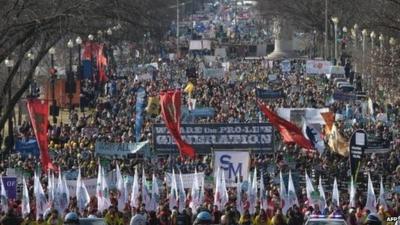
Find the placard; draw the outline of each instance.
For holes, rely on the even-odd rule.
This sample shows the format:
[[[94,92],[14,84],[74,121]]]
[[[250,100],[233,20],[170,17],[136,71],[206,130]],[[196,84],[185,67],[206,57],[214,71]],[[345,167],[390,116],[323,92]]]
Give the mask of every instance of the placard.
[[[236,178],[239,177],[243,180],[247,180],[248,178],[249,169],[250,155],[248,151],[216,151],[214,154],[214,173],[217,173],[218,169],[224,172],[226,183],[228,187],[236,186]]]
[[[184,140],[195,148],[197,153],[210,153],[212,149],[215,150],[223,150],[227,149],[234,150],[246,149],[247,150],[266,153],[273,150],[273,126],[269,123],[240,123],[236,124],[181,124],[181,133]],[[169,153],[176,152],[177,147],[164,124],[153,124],[153,141],[155,149],[159,152]]]

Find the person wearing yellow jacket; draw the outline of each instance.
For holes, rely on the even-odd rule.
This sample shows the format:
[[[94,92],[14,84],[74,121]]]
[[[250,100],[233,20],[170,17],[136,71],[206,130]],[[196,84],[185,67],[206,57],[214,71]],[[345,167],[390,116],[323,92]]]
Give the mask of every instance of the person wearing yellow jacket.
[[[104,218],[107,225],[123,225],[123,218],[120,218],[120,217],[115,209],[111,207],[109,211],[106,214]]]
[[[239,224],[242,225],[251,225],[252,223],[251,214],[250,216],[249,210],[246,209],[244,213],[241,216],[239,220]]]
[[[259,214],[255,217],[253,224],[256,225],[271,225],[271,220],[269,220],[264,210],[265,209],[261,209]]]

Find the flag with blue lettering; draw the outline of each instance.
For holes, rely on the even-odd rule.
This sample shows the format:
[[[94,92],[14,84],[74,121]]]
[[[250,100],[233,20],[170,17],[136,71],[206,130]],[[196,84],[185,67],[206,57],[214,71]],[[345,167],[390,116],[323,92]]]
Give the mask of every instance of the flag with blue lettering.
[[[136,113],[135,130],[136,142],[140,142],[142,123],[143,125],[143,113],[145,106],[146,91],[145,90],[143,87],[141,87],[137,90],[136,95]]]

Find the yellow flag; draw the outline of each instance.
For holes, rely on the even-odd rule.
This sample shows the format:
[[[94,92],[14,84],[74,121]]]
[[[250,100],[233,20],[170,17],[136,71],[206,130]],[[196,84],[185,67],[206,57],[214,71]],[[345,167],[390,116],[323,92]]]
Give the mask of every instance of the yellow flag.
[[[149,97],[148,99],[148,103],[146,109],[147,113],[151,114],[152,115],[159,115],[160,111],[160,109],[159,98],[157,97]]]
[[[187,93],[191,94],[192,93],[194,89],[194,85],[190,82],[189,81],[184,90],[185,93]]]
[[[331,131],[328,137],[328,144],[331,150],[332,151],[337,153],[343,156],[347,157],[349,154],[349,144],[348,140],[339,133],[335,124],[333,124],[332,127]]]

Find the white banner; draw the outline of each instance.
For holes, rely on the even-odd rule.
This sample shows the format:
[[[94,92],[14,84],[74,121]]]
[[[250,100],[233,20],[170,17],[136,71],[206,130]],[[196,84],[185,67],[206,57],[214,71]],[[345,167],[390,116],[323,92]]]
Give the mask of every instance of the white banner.
[[[307,60],[306,65],[306,73],[309,74],[325,74],[329,73],[329,70],[332,65],[332,63],[328,61],[316,60]]]
[[[302,126],[302,118],[305,118],[309,124],[321,124],[321,125],[325,124],[325,122],[321,115],[321,113],[325,112],[329,112],[329,108],[319,108],[321,109],[313,108],[278,108],[277,111],[278,115],[286,120],[290,121],[297,124],[298,125]]]
[[[90,196],[95,196],[96,194],[96,188],[97,178],[93,178],[91,179],[84,179],[82,180],[84,183]],[[71,197],[75,197],[76,195],[76,189],[77,181],[75,180],[67,180],[67,185],[69,192],[69,193]]]
[[[236,152],[228,151],[215,151],[214,156],[214,174],[220,169],[220,171],[224,171],[225,175],[226,183],[228,187],[236,186],[236,176],[242,177],[243,181],[248,179],[249,167],[250,157],[249,152],[245,151],[234,151]]]
[[[184,188],[191,188],[194,181],[195,174],[193,173],[190,173],[186,174],[182,174],[182,179]],[[166,173],[165,177],[166,183],[168,187],[172,184],[172,179],[171,181],[172,175],[172,173]],[[197,173],[197,178],[199,182],[199,184],[202,184],[203,181],[205,176],[204,173]],[[175,175],[177,182],[179,182],[180,177],[178,172]]]

